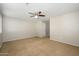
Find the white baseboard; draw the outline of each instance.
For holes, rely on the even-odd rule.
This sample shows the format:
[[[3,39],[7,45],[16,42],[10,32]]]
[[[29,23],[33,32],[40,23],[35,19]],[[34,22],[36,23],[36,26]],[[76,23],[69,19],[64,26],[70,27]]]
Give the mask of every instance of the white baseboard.
[[[22,37],[11,39],[9,39],[5,41],[3,39],[3,42],[7,42],[19,40],[26,39],[33,38],[37,36],[32,36],[30,37]]]
[[[79,47],[79,45],[66,42],[58,40],[57,40],[50,38],[50,40],[52,40],[63,43],[68,44],[74,46]]]

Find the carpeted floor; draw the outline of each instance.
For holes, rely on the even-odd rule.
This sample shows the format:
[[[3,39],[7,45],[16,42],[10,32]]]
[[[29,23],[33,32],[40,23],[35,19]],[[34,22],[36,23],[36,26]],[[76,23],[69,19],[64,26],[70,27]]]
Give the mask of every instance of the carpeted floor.
[[[4,43],[2,48],[1,49],[0,53],[8,53],[8,55],[9,55],[12,56],[10,55],[15,56],[71,56],[71,55],[75,56],[79,56],[79,47],[77,47],[66,44],[51,40],[48,38],[31,38],[29,39],[25,39],[13,41],[7,42]]]

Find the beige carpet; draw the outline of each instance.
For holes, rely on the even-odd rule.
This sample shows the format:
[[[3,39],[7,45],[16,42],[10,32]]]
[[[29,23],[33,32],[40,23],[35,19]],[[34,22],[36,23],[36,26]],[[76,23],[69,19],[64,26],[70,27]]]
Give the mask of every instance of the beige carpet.
[[[3,53],[8,53],[8,55],[21,56],[58,56],[56,55],[61,56],[59,55],[64,56],[62,55],[68,56],[72,55],[77,56],[79,56],[79,47],[77,47],[69,45],[55,41],[51,40],[48,38],[33,38],[29,39],[25,39],[13,41],[4,43],[2,49],[1,47],[1,51],[0,52]]]

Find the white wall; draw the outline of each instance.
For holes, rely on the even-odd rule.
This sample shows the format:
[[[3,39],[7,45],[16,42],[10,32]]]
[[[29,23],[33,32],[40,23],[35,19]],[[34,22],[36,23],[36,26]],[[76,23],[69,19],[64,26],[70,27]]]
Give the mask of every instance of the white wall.
[[[73,12],[75,13],[71,13],[59,16],[55,17],[51,17],[50,20],[50,36],[51,40],[54,40],[65,43],[77,46],[79,46],[79,12]]]
[[[0,13],[0,33],[2,33],[2,17]]]
[[[2,44],[2,17],[0,13],[0,48]]]
[[[40,37],[44,37],[45,35],[45,24],[41,21],[37,21],[27,20],[29,21],[25,20],[19,19],[8,17],[3,17],[3,42],[16,40],[25,38],[29,38],[37,36]]]
[[[12,41],[13,40],[26,38],[33,37],[36,35],[35,30],[35,22],[22,20],[8,17],[4,17],[3,20],[3,42],[8,41]]]

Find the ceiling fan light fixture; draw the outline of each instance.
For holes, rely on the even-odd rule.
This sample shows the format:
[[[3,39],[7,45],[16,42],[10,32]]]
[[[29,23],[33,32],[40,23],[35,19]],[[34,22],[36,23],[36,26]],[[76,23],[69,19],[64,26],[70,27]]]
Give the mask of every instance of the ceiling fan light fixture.
[[[38,11],[40,12],[31,13],[33,12],[27,12],[33,16],[29,16],[37,19],[40,17],[44,17],[46,16],[42,13],[44,12]]]
[[[36,14],[34,18],[36,18],[37,20],[38,16]]]

